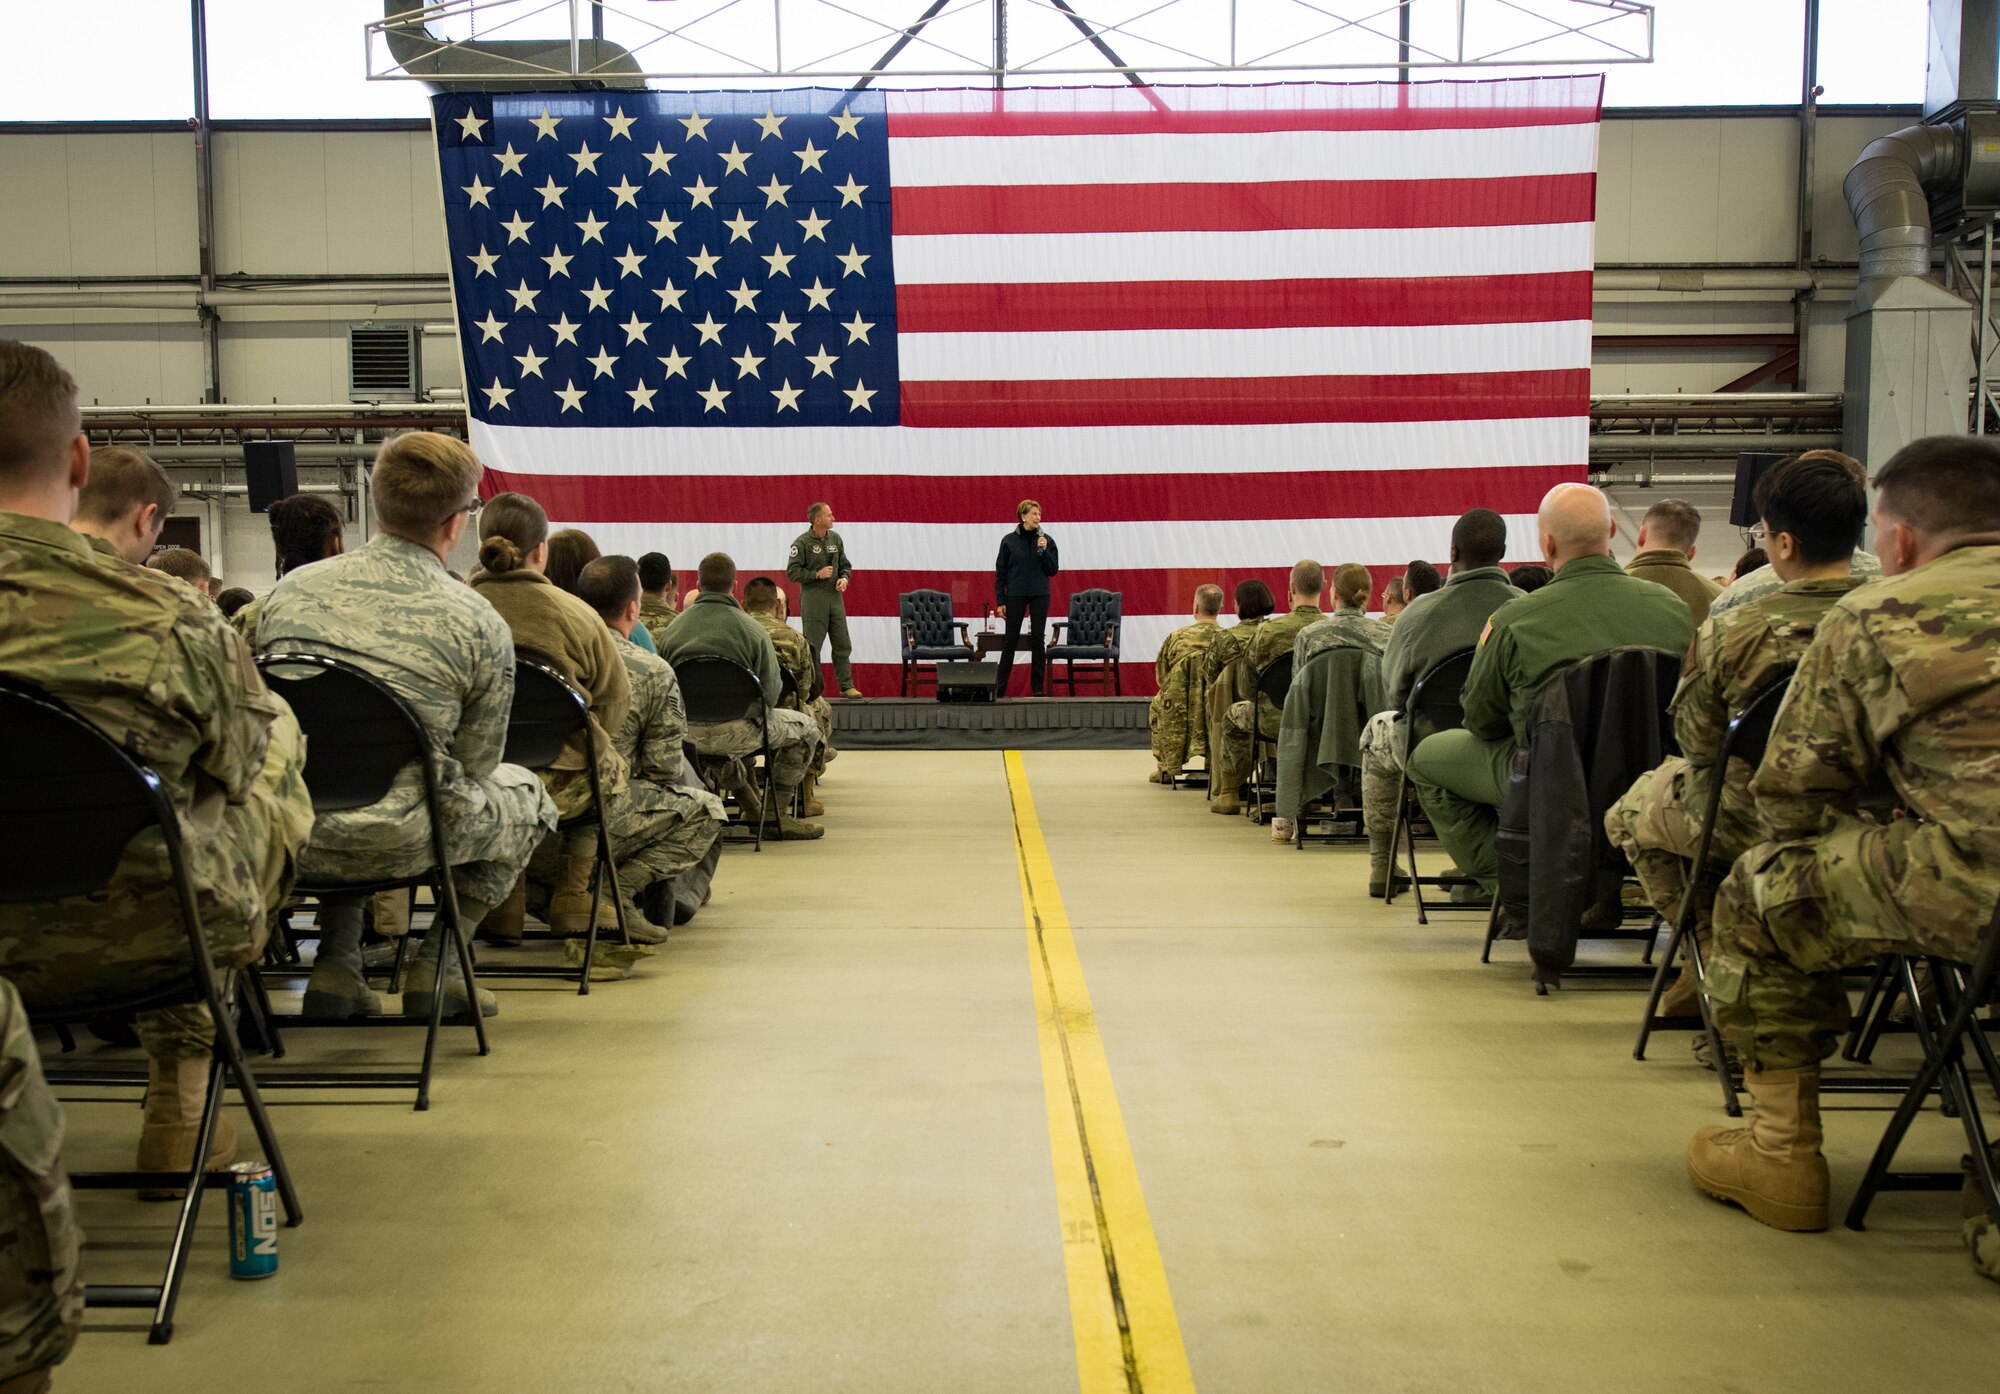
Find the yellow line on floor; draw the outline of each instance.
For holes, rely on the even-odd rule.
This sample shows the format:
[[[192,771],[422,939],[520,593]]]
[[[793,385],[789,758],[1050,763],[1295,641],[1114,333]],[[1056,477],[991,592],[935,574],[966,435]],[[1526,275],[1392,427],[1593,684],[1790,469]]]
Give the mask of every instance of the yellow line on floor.
[[[1007,750],[1004,757],[1013,816],[1049,1122],[1051,1148],[1081,1394],[1192,1394],[1193,1379],[1075,944],[1037,817],[1020,752]]]

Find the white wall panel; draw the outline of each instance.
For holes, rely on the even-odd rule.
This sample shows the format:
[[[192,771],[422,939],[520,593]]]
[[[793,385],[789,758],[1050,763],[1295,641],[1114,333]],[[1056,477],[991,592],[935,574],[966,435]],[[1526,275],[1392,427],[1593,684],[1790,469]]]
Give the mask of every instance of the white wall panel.
[[[120,132],[119,134],[21,135],[0,138],[0,186],[9,192],[0,202],[0,267],[11,277],[191,275],[197,268],[193,149],[190,136]]]
[[[219,134],[215,137],[216,191],[216,267],[222,273],[327,275],[337,270],[349,270],[357,249],[343,245],[338,269],[329,255],[329,215],[327,134],[314,131],[280,133],[248,132]],[[366,182],[337,191],[334,197],[363,200],[370,194]],[[393,136],[374,135],[372,141],[394,140]]]
[[[154,315],[154,322],[134,323],[123,317],[106,323],[107,315],[52,311],[35,314],[0,314],[0,337],[14,338],[45,348],[76,377],[83,402],[114,406],[200,402],[203,376],[199,332],[193,320]]]

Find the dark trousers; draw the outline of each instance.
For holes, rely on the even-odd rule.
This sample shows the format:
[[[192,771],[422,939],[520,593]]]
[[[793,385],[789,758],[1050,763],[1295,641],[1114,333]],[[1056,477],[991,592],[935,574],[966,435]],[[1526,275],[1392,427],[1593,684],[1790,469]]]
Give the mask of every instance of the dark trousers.
[[[1023,624],[1031,622],[1029,637],[1031,648],[1031,689],[1034,696],[1044,695],[1046,674],[1045,637],[1050,598],[1047,594],[1027,597],[1009,596],[1006,602],[1006,640],[1000,656],[996,696],[1005,697]]]

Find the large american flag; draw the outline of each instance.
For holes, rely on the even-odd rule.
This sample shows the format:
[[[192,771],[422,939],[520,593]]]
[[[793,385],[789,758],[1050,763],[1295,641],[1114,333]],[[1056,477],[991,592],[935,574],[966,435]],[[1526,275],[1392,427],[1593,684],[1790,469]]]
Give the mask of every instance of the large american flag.
[[[1416,556],[1442,561],[1451,518],[1475,505],[1508,515],[1515,557],[1536,552],[1531,515],[1546,488],[1585,473],[1598,77],[1439,83],[995,90],[442,94],[433,103],[474,445],[489,467],[489,490],[523,490],[610,552],[666,551],[685,573],[709,550],[729,551],[744,575],[781,574],[810,502],[831,501],[857,570],[846,602],[864,689],[893,692],[899,592],[942,588],[977,623],[992,600],[992,557],[1022,498],[1038,498],[1065,560],[1055,598],[1096,585],[1123,592],[1127,692],[1149,691],[1155,646],[1185,618],[1196,585],[1263,576],[1281,597],[1293,561],[1363,562],[1385,577]]]

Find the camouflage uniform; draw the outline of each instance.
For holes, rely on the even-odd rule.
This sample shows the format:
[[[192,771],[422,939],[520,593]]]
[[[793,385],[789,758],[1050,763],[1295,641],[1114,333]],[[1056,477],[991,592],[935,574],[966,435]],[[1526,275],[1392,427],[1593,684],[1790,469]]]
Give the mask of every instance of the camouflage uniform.
[[[1763,599],[1713,618],[1698,630],[1670,708],[1681,752],[1641,777],[1605,815],[1606,835],[1627,855],[1655,911],[1670,920],[1677,914],[1686,883],[1685,862],[1694,856],[1713,775],[1728,723],[1750,699],[1801,658],[1828,608],[1863,582],[1850,576],[1835,579],[1794,581]],[[1752,770],[1738,759],[1730,764],[1710,854],[1710,865],[1725,868],[1759,839],[1749,788]],[[1698,914],[1705,926],[1707,905]]]
[[[432,740],[437,755],[439,799],[447,824],[444,838],[467,931],[511,891],[537,841],[556,824],[556,807],[532,771],[500,763],[514,690],[514,650],[509,628],[487,601],[451,578],[430,550],[392,534],[379,533],[363,547],[288,574],[268,598],[258,632],[263,652],[299,650],[342,659],[374,674],[409,703]],[[356,880],[417,874],[432,862],[420,773],[414,765],[399,774],[386,799],[370,807],[327,814],[315,828],[303,865],[314,875]]]
[[[630,770],[628,793],[614,804],[611,831],[623,888],[634,894],[656,881],[671,880],[703,860],[716,842],[727,813],[721,801],[706,791],[686,787],[683,752],[686,724],[677,678],[669,664],[613,632],[632,687],[632,704],[613,741]]]
[[[1251,775],[1254,758],[1253,725],[1267,740],[1275,742],[1280,734],[1281,712],[1269,699],[1256,691],[1257,676],[1278,657],[1292,652],[1299,633],[1325,619],[1316,605],[1299,605],[1287,613],[1266,619],[1250,640],[1242,661],[1248,668],[1247,692],[1229,705],[1223,725],[1221,746],[1215,757],[1216,774],[1211,778],[1211,787],[1219,791],[1232,791]]]
[[[1225,631],[1215,622],[1196,622],[1171,633],[1156,654],[1156,679],[1158,690],[1148,703],[1148,720],[1154,757],[1161,772],[1176,776],[1190,759],[1207,757],[1207,734],[1203,717],[1205,688],[1202,678],[1204,659]]]
[[[227,619],[254,654],[257,647],[257,624],[263,608],[265,597],[257,597]]]
[[[1358,647],[1379,655],[1384,651],[1390,635],[1390,626],[1384,621],[1372,618],[1363,610],[1342,608],[1327,614],[1325,618],[1308,624],[1299,632],[1294,642],[1294,671],[1300,670],[1311,657],[1330,649],[1344,647]]]
[[[1754,570],[1727,586],[1710,603],[1708,616],[1712,618],[1738,606],[1761,600],[1776,592],[1784,584],[1769,564]],[[1882,572],[1879,560],[1874,554],[1858,549],[1851,559],[1851,575],[1864,581],[1879,578]]]
[[[71,1189],[60,1158],[65,1120],[44,1077],[28,1017],[13,986],[0,978],[0,1382],[22,1379],[62,1362],[75,1343],[85,1302],[79,1266],[82,1237],[73,1212]]]
[[[1752,1071],[1777,1071],[1812,1066],[1832,1051],[1850,1016],[1840,971],[1890,952],[1929,953],[1968,961],[1993,914],[2000,877],[2000,568],[2000,541],[1963,546],[1902,575],[1858,587],[1828,610],[1799,668],[1751,787],[1766,838],[1740,857],[1718,893],[1714,913],[1715,948],[1706,984],[1719,1024]],[[1879,824],[1858,813],[1858,795],[1884,777],[1904,804],[1904,815]]]
[[[289,709],[267,689],[246,648],[206,597],[174,578],[95,552],[73,530],[45,519],[0,513],[0,670],[41,686],[157,772],[180,815],[184,854],[211,951],[219,967],[238,967],[253,961],[267,939],[269,914],[283,902],[314,821],[303,779],[302,739]],[[149,831],[134,839],[103,894],[44,905],[0,905],[0,967],[29,1002],[70,1002],[135,995],[160,984],[159,965],[185,962],[186,941],[162,843]],[[205,1005],[141,1013],[136,1027],[149,1054],[163,1061],[207,1056],[214,1034]]]
[[[1256,673],[1250,662],[1251,646],[1258,631],[1270,621],[1270,617],[1240,620],[1212,642],[1201,662],[1201,673],[1205,691],[1207,738],[1211,792],[1233,794],[1242,781],[1241,768],[1225,771],[1222,766],[1228,741],[1229,713],[1236,704],[1255,695]],[[1235,783],[1225,785],[1222,781],[1226,773],[1234,776]]]
[[[642,593],[639,620],[654,640],[656,649],[664,644],[666,632],[679,613],[664,596]]]
[[[771,612],[753,612],[750,616],[771,636],[781,667],[793,676],[797,691],[781,699],[779,705],[787,710],[803,712],[813,718],[820,731],[821,743],[806,771],[809,776],[816,778],[823,773],[827,763],[838,755],[832,745],[833,714],[830,703],[822,696],[808,699],[818,665],[804,637]]]

